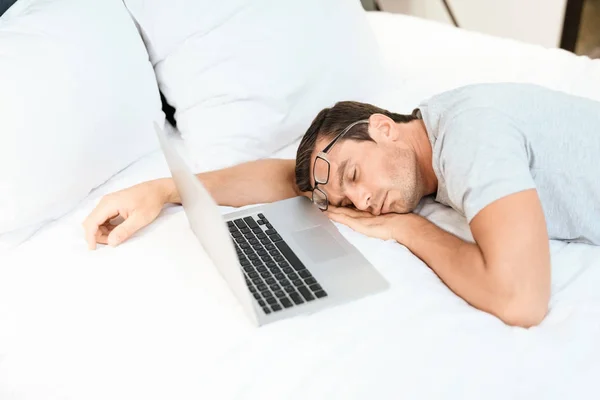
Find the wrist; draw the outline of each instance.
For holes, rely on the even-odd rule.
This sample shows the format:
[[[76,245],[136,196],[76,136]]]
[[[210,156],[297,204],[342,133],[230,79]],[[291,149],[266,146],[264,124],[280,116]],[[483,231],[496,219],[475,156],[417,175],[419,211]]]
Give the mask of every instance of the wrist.
[[[153,181],[156,186],[158,192],[163,204],[172,203],[180,203],[179,195],[173,179],[169,178],[164,178]]]
[[[425,220],[421,217],[417,215],[412,213],[406,214],[398,214],[394,223],[394,227],[392,233],[392,239],[401,244],[406,245],[411,238],[423,223]]]

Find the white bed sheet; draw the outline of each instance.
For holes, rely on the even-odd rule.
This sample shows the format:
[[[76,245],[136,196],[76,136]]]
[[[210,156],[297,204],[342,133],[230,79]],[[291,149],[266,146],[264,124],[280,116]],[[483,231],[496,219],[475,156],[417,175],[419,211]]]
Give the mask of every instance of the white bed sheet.
[[[49,225],[13,251],[0,255],[0,399],[289,399],[440,398],[463,399],[597,398],[600,367],[600,248],[579,244],[552,243],[553,278],[550,313],[540,326],[528,330],[506,326],[497,319],[470,306],[450,292],[428,268],[401,245],[364,237],[341,225],[340,230],[392,284],[387,292],[313,315],[300,317],[256,329],[250,327],[232,296],[196,242],[180,207],[168,207],[155,222],[121,247],[87,252],[79,224],[103,194],[169,173],[161,153],[155,152],[138,161],[92,194],[77,210]],[[396,78],[393,90],[381,100],[399,111],[410,110],[422,97],[453,86],[479,80],[527,80],[598,98],[600,91],[600,63],[553,51],[456,30],[434,23],[397,15],[373,14],[369,15]],[[417,212],[463,237],[470,237],[465,222],[454,212],[427,199]],[[297,144],[292,144],[278,155],[293,157]]]

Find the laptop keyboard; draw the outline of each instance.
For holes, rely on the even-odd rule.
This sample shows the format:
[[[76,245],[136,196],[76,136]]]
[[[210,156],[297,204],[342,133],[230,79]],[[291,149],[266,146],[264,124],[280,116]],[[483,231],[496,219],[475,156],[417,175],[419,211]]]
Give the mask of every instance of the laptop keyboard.
[[[266,314],[310,302],[327,296],[326,292],[290,248],[263,214],[233,220],[227,222],[230,234],[235,243],[238,257],[245,276],[246,283],[254,298]]]

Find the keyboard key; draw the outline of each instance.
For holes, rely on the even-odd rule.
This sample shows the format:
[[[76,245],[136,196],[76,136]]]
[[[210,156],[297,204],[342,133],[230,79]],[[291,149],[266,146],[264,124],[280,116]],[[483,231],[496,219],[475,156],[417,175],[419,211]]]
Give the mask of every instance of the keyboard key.
[[[234,222],[232,221],[227,221],[227,223],[228,227],[232,227],[234,226]]]
[[[259,300],[258,302],[261,307],[266,305],[265,301],[263,300]]]
[[[285,308],[293,307],[291,306],[293,305],[292,302],[287,298],[281,298],[280,301]]]
[[[248,275],[248,276],[250,279],[254,279],[259,277],[259,274],[256,272],[250,272]]]
[[[234,238],[238,238],[243,236],[243,234],[241,232],[237,231],[235,232],[233,232],[232,235]]]
[[[277,304],[273,304],[271,307],[274,312],[279,311],[283,308],[281,306]]]
[[[264,265],[263,264],[262,260],[258,259],[254,259],[253,261],[252,259],[252,265],[256,267],[260,266]]]
[[[271,297],[273,297],[272,291],[271,293],[269,290],[264,290],[260,292],[262,293],[261,294],[263,298],[267,299]]]
[[[243,267],[244,271],[246,271],[248,273],[254,272],[254,267],[253,267],[249,265]]]
[[[266,314],[270,314],[271,312],[271,311],[268,307],[264,307],[262,308],[265,313]]]
[[[298,305],[304,303],[304,301],[301,297],[297,292],[290,294],[290,297],[295,304]]]
[[[284,287],[284,290],[289,293],[294,292],[295,292],[295,288],[292,286],[288,286]]]
[[[252,281],[255,285],[258,285],[262,284],[262,278],[261,280],[258,276],[257,278],[253,278]],[[258,288],[259,292],[260,291],[265,289],[261,289],[259,285]]]
[[[268,222],[265,218],[265,221],[267,221],[267,225],[266,225],[268,229],[273,229],[273,226],[269,223]]]
[[[255,238],[250,238],[252,239],[248,239],[248,243],[251,245],[257,245],[259,242],[259,240]]]
[[[269,262],[266,262],[266,266],[270,268],[275,267],[276,267],[276,266],[275,262],[271,261],[267,261]]]
[[[260,294],[255,292],[256,293],[253,293],[254,298],[257,299],[257,300],[261,298]]]
[[[277,280],[281,280],[285,279],[285,275],[283,273],[279,273],[275,275],[275,277]]]
[[[305,269],[305,270],[300,271],[299,274],[302,278],[308,278],[312,277],[312,276],[309,271]]]
[[[310,285],[309,288],[314,292],[321,291],[322,289],[322,287],[318,284],[312,284],[314,285]]]
[[[250,266],[250,261],[244,257],[244,258],[240,260],[240,264],[244,267]]]
[[[292,282],[294,285],[295,286],[301,286],[303,285],[303,281],[300,279],[295,279],[297,280],[293,280]]]
[[[265,284],[272,285],[276,283],[276,280],[274,278],[270,277],[264,281],[267,283]]]
[[[283,286],[290,286],[291,284],[290,280],[284,279],[280,281],[280,284]]]
[[[265,244],[265,248],[268,250],[272,250],[276,248],[274,244],[270,243],[266,245]]]
[[[268,278],[272,277],[271,276],[270,272],[266,271],[264,272],[263,272],[259,275],[265,279]]]
[[[270,272],[274,275],[281,273],[281,271],[278,267],[274,266],[276,267],[271,267],[269,268]]]
[[[265,249],[261,249],[257,251],[257,253],[260,257],[261,256],[268,254],[266,250]]]
[[[314,278],[310,277],[312,278],[307,278],[305,281],[305,282],[307,285],[311,285],[317,283],[317,282]]]
[[[287,274],[289,274],[293,273],[293,269],[290,267],[284,267],[286,268],[282,268],[282,271]]]
[[[270,243],[269,239],[267,238],[263,239],[261,239],[260,242],[264,245],[266,245]]]
[[[249,284],[249,289],[251,293],[256,293],[256,288],[254,286],[250,285]],[[246,282],[249,283],[251,282]]]
[[[299,286],[298,289],[304,298],[308,301],[314,300],[314,296],[312,294],[308,289],[306,286]]]
[[[257,286],[257,290],[261,292],[265,291],[267,290],[267,286],[265,284],[259,283],[263,281],[258,278],[257,279],[261,281],[258,283],[254,282],[254,279],[253,281]]]
[[[257,233],[256,236],[258,239],[264,239],[268,237],[263,233]]]
[[[259,219],[264,220],[265,218],[265,216],[261,213],[259,213],[258,216]]]
[[[250,244],[246,243],[241,243],[240,246],[241,249],[247,249],[251,247]]]
[[[258,255],[257,255],[253,252],[249,254],[248,255],[248,259],[253,260],[258,259]]]
[[[241,229],[242,228],[246,227],[246,225],[242,219],[236,219],[234,222],[237,227]]]
[[[264,248],[263,247],[259,242],[258,244],[254,245],[252,245],[252,248],[256,251]]]
[[[322,298],[327,296],[327,293],[324,291],[323,290],[316,292],[315,295],[317,298]]]
[[[270,285],[270,289],[273,291],[277,291],[281,290],[281,287],[276,283]]]
[[[234,225],[234,226],[228,228],[230,233],[239,232],[238,228]]]
[[[263,220],[261,219],[257,221],[258,225],[264,225],[266,222]]]
[[[286,260],[278,262],[278,266],[282,268],[287,267],[289,267],[289,265]]]
[[[265,262],[265,263],[268,262],[272,261],[272,258],[268,255],[266,255],[261,257],[261,260]]]
[[[258,226],[252,217],[248,216],[250,217],[245,217],[244,220],[248,226],[248,227],[253,228],[257,228]]]
[[[270,297],[265,300],[270,304],[277,304],[277,301],[275,297]]]
[[[280,241],[275,243],[277,247],[289,262],[296,271],[300,270],[305,268],[301,261],[298,258],[287,244],[287,243]]]
[[[273,235],[277,234],[277,231],[273,229],[268,229],[264,232],[268,235]]]
[[[279,291],[275,291],[275,296],[279,298],[285,297],[286,296],[284,292],[280,290]]]
[[[259,227],[255,227],[257,228],[253,228],[252,230],[254,233],[258,235],[258,234],[262,234],[263,232],[261,228]]]
[[[251,232],[249,232],[242,235],[247,239],[251,239],[255,238],[254,234]],[[241,235],[241,232],[240,233]]]
[[[289,274],[288,273],[288,278],[291,280],[295,280],[299,279],[299,277],[296,272]]]
[[[241,228],[240,231],[241,232],[245,234],[251,232],[251,230],[247,227],[243,227],[245,228]]]
[[[259,272],[263,272],[267,271],[267,268],[261,265],[261,266],[256,269]]]
[[[273,234],[275,235],[271,235],[270,238],[273,242],[278,242],[284,240],[277,234]]]
[[[273,256],[277,256],[282,254],[276,249],[273,249],[269,251],[269,254]]]
[[[246,238],[242,237],[239,237],[235,238],[235,241],[240,244],[244,243],[246,242]]]

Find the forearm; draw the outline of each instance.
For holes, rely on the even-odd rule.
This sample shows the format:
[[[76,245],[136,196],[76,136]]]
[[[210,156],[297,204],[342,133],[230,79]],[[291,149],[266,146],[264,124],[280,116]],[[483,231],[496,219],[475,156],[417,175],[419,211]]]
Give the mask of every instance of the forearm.
[[[295,160],[264,159],[245,163],[224,169],[198,174],[198,178],[205,186],[218,205],[237,207],[251,204],[266,203],[293,197],[299,195],[296,189],[294,172]],[[160,184],[164,191],[166,203],[182,203],[174,183],[171,178],[160,179]]]
[[[428,265],[451,290],[475,307],[501,317],[506,301],[506,291],[501,282],[494,277],[493,270],[486,265],[484,257],[477,244],[465,241],[443,230],[422,217],[412,214],[407,222],[410,226],[398,230],[395,239],[407,247],[414,254]]]

